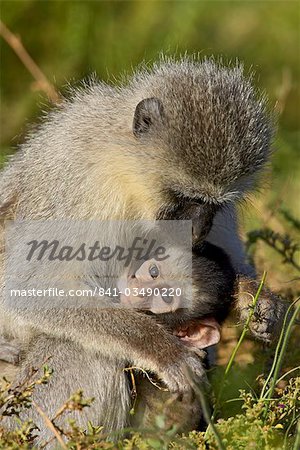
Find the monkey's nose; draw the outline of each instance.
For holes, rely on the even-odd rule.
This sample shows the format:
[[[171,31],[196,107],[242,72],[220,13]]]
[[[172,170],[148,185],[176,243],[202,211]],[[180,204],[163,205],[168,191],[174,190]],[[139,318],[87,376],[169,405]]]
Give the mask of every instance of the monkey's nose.
[[[193,245],[198,244],[205,239],[209,232],[211,228],[211,224],[204,224],[203,221],[199,220],[193,220],[192,229],[192,243]]]
[[[193,212],[192,217],[192,237],[193,245],[198,244],[206,238],[212,227],[215,214],[217,210],[217,206],[210,204],[205,204],[203,205],[197,205]]]

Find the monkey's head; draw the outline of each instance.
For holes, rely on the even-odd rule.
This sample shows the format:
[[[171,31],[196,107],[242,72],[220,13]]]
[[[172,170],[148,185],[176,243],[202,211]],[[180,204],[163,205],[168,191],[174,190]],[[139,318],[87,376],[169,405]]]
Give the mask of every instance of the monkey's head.
[[[136,76],[131,87],[134,99],[136,93],[144,97],[136,104],[133,119],[132,131],[138,148],[137,154],[141,164],[139,168],[147,180],[151,180],[152,192],[157,198],[156,219],[193,219],[195,240],[204,239],[211,228],[215,212],[230,202],[240,199],[252,188],[257,175],[268,161],[270,154],[270,144],[272,136],[272,126],[266,110],[265,102],[262,97],[258,98],[252,84],[244,77],[240,66],[229,68],[210,60],[199,62],[186,58],[178,62],[166,61],[154,67],[152,72]]]
[[[130,270],[124,273],[118,282],[118,287],[120,291],[120,304],[124,307],[130,308],[153,314],[160,323],[162,323],[187,346],[199,349],[204,349],[219,342],[220,338],[220,326],[215,317],[209,316],[199,317],[199,306],[195,308],[196,298],[192,303],[188,309],[186,302],[181,297],[181,289],[177,287],[176,280],[172,276],[174,273],[165,261],[159,262],[154,259],[150,259],[140,264],[137,270]]]

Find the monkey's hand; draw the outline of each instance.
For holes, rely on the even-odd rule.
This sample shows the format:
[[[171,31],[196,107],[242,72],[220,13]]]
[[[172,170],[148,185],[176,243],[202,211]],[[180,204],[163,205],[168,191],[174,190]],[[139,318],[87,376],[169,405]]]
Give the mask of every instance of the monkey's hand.
[[[202,360],[197,353],[193,352],[185,347],[184,351],[181,356],[175,361],[171,364],[169,364],[162,368],[162,371],[160,371],[159,375],[162,380],[166,385],[171,392],[186,393],[191,391],[191,377],[194,382],[207,382],[206,373],[202,363]]]
[[[268,343],[275,342],[282,328],[284,318],[288,307],[287,303],[273,293],[268,289],[263,287],[251,318],[249,325],[250,332],[258,339]],[[249,315],[254,298],[259,287],[259,284],[256,280],[240,276],[237,284],[236,301],[236,308],[239,314],[241,323],[245,323]]]

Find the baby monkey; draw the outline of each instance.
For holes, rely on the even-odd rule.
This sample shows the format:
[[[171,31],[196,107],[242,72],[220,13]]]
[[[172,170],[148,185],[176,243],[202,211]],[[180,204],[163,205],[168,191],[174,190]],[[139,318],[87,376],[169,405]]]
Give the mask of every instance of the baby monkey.
[[[199,254],[192,257],[192,300],[183,299],[184,291],[181,287],[176,277],[172,278],[172,269],[168,260],[158,261],[154,258],[144,261],[139,267],[131,268],[123,274],[118,283],[120,293],[120,303],[122,307],[135,309],[153,316],[155,320],[165,326],[187,346],[196,349],[203,349],[220,342],[220,325],[224,320],[229,312],[233,299],[236,280],[236,275],[229,258],[222,249],[205,241]]]
[[[239,321],[243,324],[247,319],[256,293],[259,287],[259,282],[248,277],[236,274],[229,257],[222,249],[208,242],[204,241],[193,254],[192,261],[192,300],[183,299],[184,291],[180,287],[174,268],[174,260],[157,261],[154,257],[128,269],[119,280],[120,302],[121,306],[135,309],[150,315],[176,335],[188,346],[200,349],[216,344],[220,338],[220,326],[233,308],[237,314]],[[249,330],[254,337],[267,343],[273,342],[280,331],[287,304],[263,286],[249,325]]]
[[[192,263],[192,280],[193,298],[191,304],[183,300],[175,280],[170,279],[171,267],[168,267],[168,261],[158,261],[151,259],[144,262],[137,268],[130,270],[120,279],[118,286],[121,292],[120,301],[122,307],[134,308],[148,315],[152,315],[154,319],[176,336],[191,351],[198,353],[200,358],[205,359],[205,354],[202,350],[219,343],[221,326],[232,308],[235,308],[241,322],[246,322],[253,300],[251,293],[258,289],[259,285],[255,280],[236,275],[230,260],[226,253],[220,248],[205,241],[193,256]],[[132,425],[141,428],[152,426],[158,414],[163,414],[165,418],[165,425],[167,429],[176,424],[179,432],[184,432],[201,427],[203,420],[200,402],[191,392],[180,397],[160,389],[148,380],[139,372],[135,377],[135,387],[137,395],[134,410]],[[281,327],[286,305],[267,289],[263,288],[250,322],[249,327],[252,334],[257,338],[267,342],[273,341]]]
[[[120,301],[122,307],[133,308],[149,315],[176,336],[187,347],[187,351],[196,352],[201,359],[205,360],[205,354],[202,350],[218,343],[220,339],[221,324],[230,310],[230,305],[233,304],[236,275],[229,258],[223,250],[205,241],[198,255],[193,255],[192,264],[192,302],[182,299],[182,293],[177,280],[171,278],[172,269],[169,262],[150,259],[144,262],[137,268],[129,269],[119,281],[118,286],[121,292]],[[201,405],[193,392],[179,396],[166,391],[156,383],[152,383],[139,372],[135,376],[136,400],[134,406],[135,413],[132,417],[132,427],[147,428],[153,425],[158,414],[164,414],[166,430],[175,424],[180,432],[186,432],[190,430],[199,428],[202,420]]]

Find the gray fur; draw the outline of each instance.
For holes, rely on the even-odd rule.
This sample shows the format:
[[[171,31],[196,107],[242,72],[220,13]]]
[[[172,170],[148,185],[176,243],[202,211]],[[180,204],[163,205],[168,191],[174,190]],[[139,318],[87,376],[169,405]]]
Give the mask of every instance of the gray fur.
[[[101,181],[102,190],[114,164],[114,159],[122,152],[140,173],[152,173],[160,182],[156,189],[161,190],[171,186],[181,195],[219,202],[241,196],[243,191],[251,186],[252,175],[264,166],[270,155],[271,128],[263,98],[256,99],[255,90],[248,80],[244,78],[241,67],[227,68],[212,60],[200,62],[187,58],[178,62],[167,60],[155,65],[152,70],[137,73],[127,86],[115,87],[95,82],[85,88],[79,89],[47,116],[45,121],[34,130],[20,150],[10,161],[2,174],[0,205],[4,204],[18,196],[18,217],[34,218],[91,217],[103,219],[103,200],[97,205],[90,201],[91,188],[95,182],[94,196],[99,191],[99,176],[105,176]],[[157,97],[163,105],[165,120],[162,127],[149,142],[136,139],[131,130],[134,112],[137,104],[145,98]],[[69,200],[69,190],[72,185],[77,187],[77,196]],[[190,178],[190,186],[182,186],[179,179],[183,176]],[[119,167],[120,186],[125,175]],[[111,162],[104,157],[110,151]],[[106,193],[107,201],[111,193]],[[178,166],[182,172],[178,173]]]
[[[143,69],[125,84],[115,87],[96,82],[72,92],[70,97],[46,116],[43,122],[34,129],[2,171],[0,183],[0,213],[3,218],[32,219],[60,219],[67,218],[95,220],[154,219],[164,216],[165,211],[173,211],[181,203],[205,202],[221,205],[231,202],[230,209],[218,212],[209,239],[228,250],[236,270],[250,273],[236,228],[234,202],[251,189],[256,176],[268,161],[270,152],[271,127],[263,98],[257,96],[250,82],[244,78],[241,66],[228,68],[212,60],[199,61],[187,57],[180,60],[163,59],[150,69]],[[17,309],[1,306],[1,320],[8,333],[24,341],[34,343],[21,365],[19,376],[46,353],[55,353],[54,360],[67,391],[74,390],[79,379],[89,394],[105,391],[109,396],[113,389],[106,384],[108,373],[115,377],[115,368],[129,363],[154,372],[174,391],[189,391],[189,383],[185,373],[186,363],[199,377],[203,377],[202,361],[188,352],[163,328],[149,318],[132,311],[109,308],[94,312],[83,308],[59,310],[50,307],[46,315],[44,308],[27,308],[25,299],[23,308]],[[152,112],[156,117],[147,133],[133,133],[133,124],[136,107],[142,100],[156,98],[163,108]],[[130,400],[124,375],[120,375],[122,386],[114,399],[118,403],[120,394],[123,406],[108,425],[109,429],[118,429],[127,424],[127,410]],[[78,379],[67,376],[62,363],[69,355],[80,354],[80,367],[71,366],[78,372]],[[103,424],[107,413],[105,403],[99,393],[98,402],[89,412],[96,423]],[[65,401],[65,395],[57,392],[50,386],[46,394],[36,394],[46,406]],[[95,355],[95,364],[101,363],[107,370],[97,369],[97,380],[91,354]],[[225,235],[222,226],[225,222],[231,224]],[[38,336],[45,333],[48,345]],[[48,435],[44,426],[41,435],[42,439]],[[211,215],[205,222],[211,225]]]

